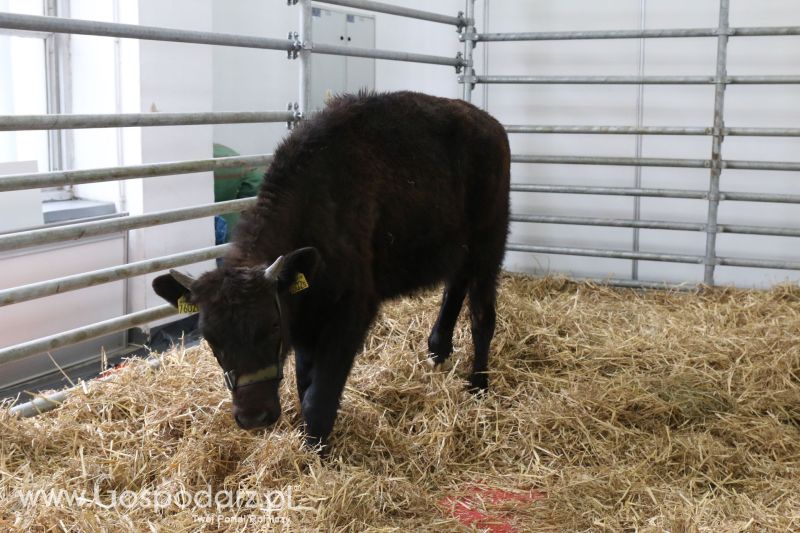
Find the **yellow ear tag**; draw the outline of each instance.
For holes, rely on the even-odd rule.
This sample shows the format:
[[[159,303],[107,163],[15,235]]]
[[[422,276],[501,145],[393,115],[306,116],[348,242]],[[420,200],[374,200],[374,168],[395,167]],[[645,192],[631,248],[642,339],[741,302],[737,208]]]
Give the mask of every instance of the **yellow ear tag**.
[[[178,313],[196,313],[200,311],[197,306],[187,301],[186,296],[187,295],[183,295],[178,299],[177,303]]]
[[[309,285],[303,273],[297,273],[294,283],[290,286],[290,293],[295,294],[309,288]]]

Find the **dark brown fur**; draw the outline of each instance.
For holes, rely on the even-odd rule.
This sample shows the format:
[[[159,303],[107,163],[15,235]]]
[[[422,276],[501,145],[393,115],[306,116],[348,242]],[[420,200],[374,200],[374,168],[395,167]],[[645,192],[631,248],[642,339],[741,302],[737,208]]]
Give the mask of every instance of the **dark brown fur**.
[[[234,233],[233,247],[220,270],[205,275],[192,288],[205,327],[211,335],[250,339],[255,317],[263,317],[275,288],[259,286],[258,277],[246,272],[259,272],[281,255],[309,246],[319,255],[299,254],[291,270],[312,272],[309,289],[295,295],[278,292],[285,309],[289,340],[296,353],[299,391],[306,427],[313,443],[325,439],[332,428],[344,383],[381,301],[445,281],[442,310],[428,342],[435,362],[441,363],[451,354],[453,329],[465,295],[469,293],[475,356],[471,384],[474,389],[485,389],[489,344],[493,333],[496,282],[503,256],[508,227],[510,158],[506,132],[496,120],[468,103],[409,92],[384,94],[348,95],[333,99],[327,108],[296,128],[277,149],[254,208],[244,214]],[[234,361],[220,363],[224,366],[248,367],[247,358],[259,358],[240,345]]]

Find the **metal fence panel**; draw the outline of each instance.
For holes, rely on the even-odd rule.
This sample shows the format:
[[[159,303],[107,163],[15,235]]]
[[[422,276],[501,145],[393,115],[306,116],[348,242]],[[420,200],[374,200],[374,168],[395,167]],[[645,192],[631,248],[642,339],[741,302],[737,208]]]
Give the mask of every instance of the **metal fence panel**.
[[[314,43],[311,22],[311,0],[292,0],[299,5],[299,32],[281,39],[62,18],[0,13],[0,29],[29,32],[75,34],[284,51],[299,59],[299,95],[293,111],[213,113],[144,113],[121,115],[0,116],[0,131],[265,122],[296,122],[309,110],[310,56],[315,53],[423,63],[463,68],[463,98],[469,101],[474,84],[632,84],[715,85],[714,121],[709,127],[642,126],[508,125],[505,130],[512,134],[709,135],[714,145],[709,159],[528,155],[516,154],[511,157],[514,163],[708,168],[710,173],[708,190],[694,190],[530,184],[511,184],[514,192],[693,199],[708,202],[708,216],[705,222],[682,222],[539,215],[515,213],[511,220],[523,223],[598,225],[678,231],[704,231],[707,235],[705,255],[697,255],[547,246],[511,242],[507,250],[535,253],[579,255],[640,261],[661,261],[705,265],[705,282],[712,283],[715,266],[800,269],[798,262],[716,256],[715,241],[719,232],[800,237],[800,228],[718,224],[717,211],[720,201],[800,203],[800,195],[720,191],[720,173],[725,169],[800,171],[800,162],[724,160],[720,154],[724,136],[800,137],[800,128],[726,127],[723,120],[725,88],[730,84],[799,84],[799,75],[729,76],[726,71],[728,39],[734,37],[800,35],[800,27],[728,27],[728,0],[720,0],[719,23],[717,28],[503,33],[478,33],[474,26],[474,0],[465,0],[465,14],[445,15],[368,0],[332,0],[320,2],[456,26],[465,54],[453,57]],[[471,48],[478,42],[677,38],[715,37],[718,45],[716,72],[706,76],[521,76],[475,75]],[[244,199],[108,220],[88,221],[65,226],[0,235],[0,251],[129,230],[243,210],[253,205],[256,199]],[[220,168],[269,164],[271,155],[236,157],[18,175],[0,177],[0,192],[4,191],[208,171]],[[191,251],[0,291],[1,306],[220,256],[225,246]],[[0,350],[0,364],[176,314],[171,306],[160,306]],[[636,280],[596,280],[635,288],[663,288],[664,283]]]

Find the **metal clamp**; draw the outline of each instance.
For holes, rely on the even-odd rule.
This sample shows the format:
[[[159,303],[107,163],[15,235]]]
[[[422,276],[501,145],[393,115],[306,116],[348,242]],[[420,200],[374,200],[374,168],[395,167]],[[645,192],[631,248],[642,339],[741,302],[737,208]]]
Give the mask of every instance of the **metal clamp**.
[[[455,68],[456,74],[460,74],[462,71],[463,67],[468,66],[469,66],[467,62],[464,59],[463,53],[459,51],[456,55],[456,59],[458,62],[455,66]]]
[[[476,86],[475,76],[473,75],[464,74],[457,77],[457,82],[461,84],[468,83],[469,83],[473,90]]]
[[[464,43],[468,40],[472,42],[472,47],[475,48],[478,42],[477,39],[478,34],[474,26],[465,29],[465,31],[460,32],[458,38],[460,43]]]
[[[472,48],[475,49],[478,43],[476,38],[478,34],[473,26],[471,28],[464,32],[460,34],[459,39],[462,42],[466,42],[467,40],[472,43]]]
[[[303,113],[300,111],[300,107],[298,102],[289,102],[287,105],[287,110],[294,113],[292,119],[287,121],[287,129],[292,130],[296,124],[300,122],[304,117]]]
[[[458,21],[456,25],[456,31],[459,33],[463,32],[462,31],[469,23],[463,11],[459,11],[456,18],[458,19]]]
[[[303,43],[299,40],[299,36],[298,32],[294,31],[290,31],[287,38],[290,42],[290,47],[287,51],[287,59],[297,59],[299,51],[303,50]]]

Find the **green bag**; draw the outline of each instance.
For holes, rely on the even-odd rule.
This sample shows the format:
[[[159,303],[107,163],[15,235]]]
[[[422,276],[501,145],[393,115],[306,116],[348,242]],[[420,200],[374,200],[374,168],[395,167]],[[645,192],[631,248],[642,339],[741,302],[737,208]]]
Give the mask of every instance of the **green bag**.
[[[219,168],[214,171],[214,186],[215,202],[231,200],[256,196],[267,167],[243,167]],[[238,156],[240,154],[225,145],[214,143],[213,148],[213,158]],[[229,236],[239,219],[239,212],[220,215],[225,219],[228,229]]]

